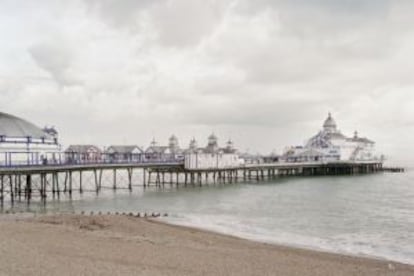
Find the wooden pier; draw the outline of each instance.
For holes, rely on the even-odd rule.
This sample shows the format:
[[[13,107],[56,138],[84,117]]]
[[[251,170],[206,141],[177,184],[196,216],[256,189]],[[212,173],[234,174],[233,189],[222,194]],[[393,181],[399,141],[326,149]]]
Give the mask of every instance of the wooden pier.
[[[372,162],[352,162],[330,163],[315,162],[309,163],[279,163],[247,164],[239,167],[186,170],[182,162],[172,162],[168,163],[143,163],[60,165],[52,166],[36,166],[6,167],[0,168],[0,197],[1,205],[8,198],[12,204],[16,201],[25,201],[30,202],[34,196],[45,201],[50,196],[59,198],[62,193],[71,197],[73,193],[77,192],[81,194],[86,191],[99,193],[102,188],[113,189],[127,189],[131,191],[136,186],[146,187],[151,186],[180,185],[199,185],[211,183],[230,183],[258,181],[279,177],[292,176],[337,175],[348,175],[374,173],[385,171],[390,171],[382,166],[382,163]],[[104,173],[109,180],[111,186],[102,186]],[[121,173],[126,173],[126,179],[120,181],[117,176]],[[133,175],[139,175],[139,179],[133,180]],[[391,171],[402,171],[404,170],[395,168]]]

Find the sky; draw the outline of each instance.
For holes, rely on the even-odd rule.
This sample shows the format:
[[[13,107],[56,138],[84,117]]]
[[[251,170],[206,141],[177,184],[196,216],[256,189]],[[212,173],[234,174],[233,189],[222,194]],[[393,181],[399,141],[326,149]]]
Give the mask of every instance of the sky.
[[[376,141],[378,151],[397,163],[413,162],[414,120],[414,1],[408,0],[130,0],[42,0],[36,1],[14,0],[0,0],[0,110],[26,119],[40,126],[56,126],[63,145],[76,144],[135,144],[146,147],[154,137],[161,144],[167,144],[169,135],[176,134],[185,148],[194,136],[202,147],[211,131],[218,135],[221,145],[231,138],[240,150],[252,153],[281,153],[287,146],[300,144],[320,130],[327,115],[331,111],[342,133],[350,135],[356,130],[363,136]]]

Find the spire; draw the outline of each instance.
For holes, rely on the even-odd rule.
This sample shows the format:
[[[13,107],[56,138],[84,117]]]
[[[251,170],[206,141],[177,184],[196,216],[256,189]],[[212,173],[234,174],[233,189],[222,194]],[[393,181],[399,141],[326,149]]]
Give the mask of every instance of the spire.
[[[226,144],[228,149],[233,149],[234,144],[232,140],[231,139],[230,137]]]
[[[193,150],[197,149],[198,145],[196,139],[195,140],[194,136],[190,142],[189,148],[192,150]]]
[[[156,141],[154,136],[150,144],[151,147],[156,147],[158,143]]]

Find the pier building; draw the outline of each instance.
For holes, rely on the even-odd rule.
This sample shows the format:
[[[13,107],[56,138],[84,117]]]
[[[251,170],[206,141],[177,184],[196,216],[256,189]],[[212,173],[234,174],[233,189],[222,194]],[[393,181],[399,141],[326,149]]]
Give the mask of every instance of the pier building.
[[[165,153],[170,160],[183,160],[184,158],[184,150],[180,148],[178,138],[173,134],[169,139],[169,143]]]
[[[94,145],[70,145],[64,152],[65,156],[65,160],[66,162],[71,164],[88,163],[94,163],[101,162],[103,159],[103,151],[98,147]]]
[[[166,146],[159,146],[157,141],[156,141],[154,137],[153,139],[150,144],[150,145],[145,151],[145,160],[150,161],[156,161],[163,160],[164,156],[165,156],[165,152],[167,148]]]
[[[42,129],[27,121],[18,117],[5,113],[0,113],[0,164],[3,166],[26,165],[35,165],[55,163],[60,162],[61,156],[61,146],[58,142],[58,133],[54,127],[46,127]]]
[[[206,148],[198,148],[196,140],[194,139],[190,141],[189,149],[186,152],[184,158],[184,165],[185,169],[214,169],[238,167],[245,163],[244,162],[243,159],[239,158],[237,151],[234,147],[234,143],[231,139],[226,143],[226,147],[220,148],[218,144],[218,140],[217,136],[213,132],[208,138],[208,142]]]
[[[341,161],[370,161],[379,159],[374,155],[375,149],[375,142],[367,138],[359,136],[357,131],[355,131],[353,136],[349,137],[345,135],[338,129],[335,121],[330,112],[327,118],[324,122],[322,130],[312,137],[302,146],[291,147],[286,150],[282,157],[286,162],[299,162],[322,161],[330,162]]]
[[[178,139],[174,134],[169,138],[167,146],[162,146],[158,145],[158,143],[154,138],[151,142],[150,146],[145,150],[145,160],[150,161],[160,161],[179,160],[183,160],[184,158],[184,150],[180,148]]]
[[[141,148],[136,145],[110,145],[105,151],[105,160],[111,162],[111,163],[116,162],[120,163],[125,162],[138,162],[143,161],[144,157],[144,152]]]

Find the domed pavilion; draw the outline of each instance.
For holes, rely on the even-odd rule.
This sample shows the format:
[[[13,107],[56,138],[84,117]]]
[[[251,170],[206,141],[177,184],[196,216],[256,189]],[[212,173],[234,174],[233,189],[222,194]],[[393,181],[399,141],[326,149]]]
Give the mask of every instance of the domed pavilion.
[[[41,129],[32,123],[18,117],[5,113],[0,112],[0,166],[29,165],[35,165],[55,163],[60,160],[61,147],[58,141],[58,133],[53,127]]]
[[[352,138],[345,135],[338,129],[335,121],[330,112],[323,124],[322,130],[312,137],[308,139],[304,146],[288,147],[284,154],[285,159],[290,162],[303,162],[324,161],[328,162],[347,161],[367,161],[376,159],[375,153],[375,142],[366,138],[359,137],[357,131]]]

